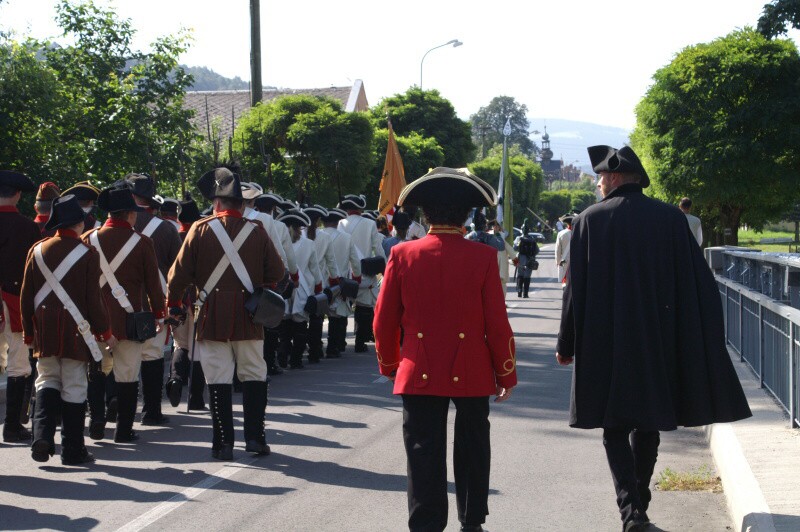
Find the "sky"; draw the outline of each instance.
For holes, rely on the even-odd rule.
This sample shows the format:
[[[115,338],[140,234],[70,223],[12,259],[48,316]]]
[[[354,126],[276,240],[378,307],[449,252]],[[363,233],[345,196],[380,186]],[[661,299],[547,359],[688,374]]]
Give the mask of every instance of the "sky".
[[[465,119],[499,95],[511,96],[528,107],[529,115],[587,122],[631,130],[635,125],[635,107],[650,86],[653,74],[686,46],[709,41],[745,26],[755,26],[767,0],[549,0],[513,0],[502,3],[441,0],[405,0],[394,2],[367,0],[300,0],[277,2],[261,0],[263,85],[295,89],[351,85],[355,79],[362,79],[370,105],[420,83],[420,63],[427,50],[456,38],[465,43],[461,47],[446,46],[430,52],[423,62],[422,88],[436,89],[454,104],[457,114]],[[122,18],[131,18],[137,31],[136,48],[145,49],[157,36],[175,33],[182,27],[192,29],[195,42],[180,62],[193,66],[206,66],[223,75],[250,80],[249,0],[97,0],[99,4],[112,6]],[[59,31],[54,21],[56,0],[6,0],[0,4],[0,28],[13,30],[17,36],[57,37]],[[543,124],[531,124],[531,129],[542,129]],[[789,35],[797,42],[798,31]]]

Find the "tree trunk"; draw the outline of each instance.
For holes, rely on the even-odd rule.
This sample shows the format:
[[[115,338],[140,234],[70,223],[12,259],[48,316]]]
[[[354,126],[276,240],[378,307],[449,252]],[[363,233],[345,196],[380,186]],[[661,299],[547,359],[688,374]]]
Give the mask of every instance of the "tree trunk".
[[[722,227],[730,230],[731,234],[723,239],[727,245],[738,246],[738,228],[740,223],[741,213],[741,208],[736,206],[731,206],[727,205],[720,208],[720,219]]]

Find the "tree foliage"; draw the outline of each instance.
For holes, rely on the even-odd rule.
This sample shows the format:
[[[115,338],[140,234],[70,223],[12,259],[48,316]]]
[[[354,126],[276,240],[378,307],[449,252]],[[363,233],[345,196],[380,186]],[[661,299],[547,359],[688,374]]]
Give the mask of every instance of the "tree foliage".
[[[475,148],[471,138],[470,124],[458,118],[453,105],[435,90],[422,90],[417,87],[412,87],[403,94],[399,94],[383,99],[369,111],[376,129],[385,128],[387,115],[391,118],[396,135],[406,137],[414,132],[424,138],[433,138],[442,149],[444,156],[443,165],[450,167],[464,167],[474,158]]]
[[[183,108],[183,95],[192,80],[177,63],[177,58],[188,46],[188,33],[156,39],[149,52],[134,50],[131,45],[135,32],[129,20],[120,20],[112,9],[103,9],[93,3],[62,0],[57,7],[57,22],[70,44],[65,46],[50,42],[2,43],[0,57],[4,74],[0,83],[0,122],[3,126],[3,136],[15,136],[0,147],[0,165],[18,168],[40,181],[51,180],[62,186],[87,177],[106,184],[132,171],[147,171],[168,182],[173,181],[188,161],[186,154],[194,139],[189,112]]]
[[[520,222],[529,216],[527,207],[536,212],[543,183],[543,173],[540,166],[521,154],[510,155],[508,159],[510,177],[512,181],[513,213],[513,219]],[[498,184],[500,170],[502,162],[502,155],[497,156],[491,156],[473,163],[469,167],[470,171],[496,188]]]
[[[797,201],[800,190],[800,127],[800,60],[796,47],[788,40],[769,41],[756,31],[746,27],[712,42],[686,48],[668,65],[656,72],[652,86],[637,107],[637,126],[631,138],[634,147],[642,158],[653,183],[654,192],[664,199],[673,202],[685,195],[690,196],[707,224],[718,229],[730,228],[735,236],[740,221],[759,228],[767,221],[778,217]]]
[[[758,22],[758,31],[768,38],[773,38],[779,35],[785,34],[788,30],[787,23],[793,28],[800,28],[800,0],[774,0],[770,3],[765,5],[761,16]]]
[[[569,190],[560,190],[556,191],[545,191],[541,193],[539,205],[540,212],[543,218],[549,222],[556,221],[559,217],[572,209],[572,196]]]
[[[503,130],[507,119],[510,119],[511,134],[508,139],[508,143],[518,145],[524,155],[533,158],[538,152],[538,148],[529,136],[529,122],[527,117],[528,109],[526,105],[518,103],[513,97],[505,96],[496,96],[486,107],[482,107],[469,118],[472,125],[472,138],[474,143],[481,148],[481,157],[486,157],[489,149],[493,146],[503,143]]]
[[[234,137],[235,153],[240,157],[245,176],[289,198],[317,203],[334,204],[338,198],[338,183],[345,194],[362,191],[367,183],[372,165],[372,151],[373,129],[369,119],[364,113],[348,113],[343,110],[340,102],[331,98],[302,95],[293,95],[278,98],[258,105],[240,119]],[[269,165],[269,172],[265,171],[265,164]]]

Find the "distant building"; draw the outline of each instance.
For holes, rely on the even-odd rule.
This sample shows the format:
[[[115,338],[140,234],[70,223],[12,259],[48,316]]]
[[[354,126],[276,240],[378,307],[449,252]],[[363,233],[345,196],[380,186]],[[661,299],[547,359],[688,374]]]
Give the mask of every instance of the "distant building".
[[[543,170],[545,181],[549,185],[554,181],[563,179],[562,174],[563,161],[560,159],[553,159],[553,153],[550,147],[550,138],[545,125],[545,131],[542,137],[542,146],[540,154],[541,158],[539,162]]]
[[[251,98],[249,90],[225,90],[221,91],[187,91],[184,103],[184,107],[195,111],[192,121],[196,128],[204,135],[207,131],[209,126],[219,120],[219,135],[224,138],[231,136],[240,117],[250,109]],[[262,101],[266,102],[281,96],[292,95],[328,96],[340,101],[345,111],[350,112],[368,110],[368,104],[362,80],[357,79],[352,87],[338,87],[303,89],[277,89],[264,87]]]

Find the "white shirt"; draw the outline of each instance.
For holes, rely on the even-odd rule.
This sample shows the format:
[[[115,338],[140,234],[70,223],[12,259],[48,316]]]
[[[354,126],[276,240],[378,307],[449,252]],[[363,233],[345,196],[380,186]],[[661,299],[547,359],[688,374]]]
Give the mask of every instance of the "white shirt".
[[[323,279],[324,288],[328,286],[328,278],[337,278],[337,266],[334,257],[333,249],[331,245],[332,237],[318,228],[316,231],[314,241],[316,254],[319,261],[319,269]]]
[[[703,237],[701,220],[697,217],[688,213],[684,213],[687,219],[690,228],[699,246],[702,246],[703,241]]]
[[[558,271],[558,281],[561,282],[566,274],[569,266],[569,255],[572,229],[567,228],[558,233],[556,241],[555,260]]]
[[[319,262],[316,255],[314,242],[302,236],[297,241],[293,243],[293,250],[297,263],[299,279],[298,287],[293,292],[290,302],[290,314],[294,317],[303,321],[308,320],[308,315],[304,310],[308,297],[314,294],[314,289],[316,285],[321,283],[321,277],[319,267]]]
[[[365,219],[358,215],[354,214],[340,221],[338,225],[339,230],[349,234],[360,258],[377,257],[386,258],[382,245],[382,235],[378,233],[376,224],[371,220]],[[376,277],[363,275],[359,292],[356,303],[366,306],[375,306],[380,288],[380,282]]]
[[[317,233],[323,232],[330,237],[331,243],[330,248],[334,257],[336,269],[336,277],[361,277],[361,269],[360,260],[350,235],[335,228],[327,227]],[[340,298],[335,298],[331,304],[331,312],[338,317],[347,317],[353,314],[348,302]]]

